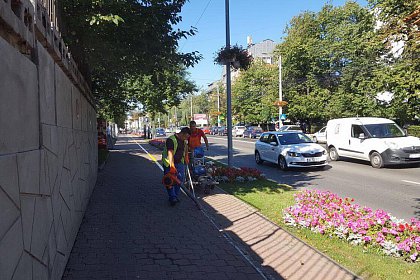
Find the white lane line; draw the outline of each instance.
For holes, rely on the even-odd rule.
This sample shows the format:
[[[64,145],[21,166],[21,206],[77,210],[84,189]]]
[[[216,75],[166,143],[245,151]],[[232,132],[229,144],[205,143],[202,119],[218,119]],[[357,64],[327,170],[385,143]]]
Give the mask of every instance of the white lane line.
[[[404,182],[413,184],[420,185],[420,182],[411,181],[405,180],[401,180]]]
[[[149,156],[161,170],[161,171],[165,171],[164,170],[162,166],[153,155],[152,155],[141,145],[133,138],[130,137],[131,139],[135,141],[138,146],[146,153],[149,155]]]

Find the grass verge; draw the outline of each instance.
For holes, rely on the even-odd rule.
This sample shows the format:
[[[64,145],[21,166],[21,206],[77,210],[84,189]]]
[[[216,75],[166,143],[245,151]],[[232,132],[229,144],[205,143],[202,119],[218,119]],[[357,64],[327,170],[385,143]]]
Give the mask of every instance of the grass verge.
[[[258,180],[258,181],[242,183],[224,183],[219,185],[220,188],[246,202],[259,210],[265,216],[272,221],[293,234],[302,240],[325,254],[335,261],[363,278],[376,280],[379,279],[393,280],[412,279],[420,279],[420,263],[408,263],[402,260],[382,255],[379,250],[360,246],[354,246],[349,244],[345,241],[315,233],[307,229],[299,229],[285,225],[282,218],[283,210],[295,203],[293,195],[297,192],[289,186],[266,180]]]

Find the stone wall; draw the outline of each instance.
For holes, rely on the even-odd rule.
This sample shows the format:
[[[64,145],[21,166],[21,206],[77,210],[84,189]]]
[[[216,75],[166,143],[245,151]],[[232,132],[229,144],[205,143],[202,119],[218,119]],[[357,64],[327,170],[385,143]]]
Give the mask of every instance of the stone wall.
[[[59,35],[45,16],[45,11],[39,2],[0,0],[0,280],[17,279],[61,279],[62,274],[71,250],[90,196],[96,181],[97,169],[97,145],[96,114],[88,87],[66,49]]]

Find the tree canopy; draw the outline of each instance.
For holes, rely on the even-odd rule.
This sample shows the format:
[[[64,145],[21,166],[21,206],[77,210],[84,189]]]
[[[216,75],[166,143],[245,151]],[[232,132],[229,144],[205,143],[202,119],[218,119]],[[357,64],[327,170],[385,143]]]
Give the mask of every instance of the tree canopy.
[[[63,23],[62,31],[65,39],[79,64],[87,65],[91,71],[92,88],[99,105],[100,113],[115,119],[123,114],[129,109],[131,104],[142,103],[145,109],[152,112],[165,111],[162,102],[171,105],[178,104],[183,94],[195,91],[195,85],[189,80],[185,69],[199,61],[200,56],[197,52],[185,53],[179,52],[178,47],[179,40],[195,34],[196,29],[184,30],[175,29],[176,24],[183,20],[179,14],[186,0],[121,0],[117,1],[105,0],[63,0],[60,5]]]
[[[420,1],[416,0],[397,1],[395,0],[369,0],[370,7],[375,13],[377,20],[381,23],[378,32],[378,39],[384,43],[387,52],[382,62],[383,68],[375,73],[377,86],[381,90],[393,93],[393,98],[386,108],[386,114],[391,117],[397,118],[401,123],[407,122],[419,116],[420,108],[420,38],[419,25],[416,26],[413,21],[405,20],[411,13],[420,8]]]
[[[374,28],[375,20],[370,12],[366,9],[353,2],[347,2],[343,7],[334,7],[326,4],[319,13],[306,12],[292,19],[286,30],[287,35],[282,43],[277,48],[276,53],[282,56],[285,99],[289,100],[288,113],[298,119],[323,120],[340,116],[375,115],[380,114],[375,99],[378,90],[371,84],[375,71],[379,67],[378,60],[382,53],[382,43],[377,40]]]
[[[265,64],[261,59],[256,59],[251,64],[251,65],[247,71],[241,72],[241,74],[232,87],[232,112],[237,122],[253,123],[257,124],[270,122],[272,118],[279,114],[273,103],[278,99],[278,67],[275,65]]]

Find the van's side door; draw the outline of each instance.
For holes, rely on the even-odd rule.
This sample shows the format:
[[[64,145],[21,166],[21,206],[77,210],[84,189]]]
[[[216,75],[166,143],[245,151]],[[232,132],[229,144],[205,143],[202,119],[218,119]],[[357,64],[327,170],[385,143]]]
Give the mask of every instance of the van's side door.
[[[351,137],[349,138],[348,155],[353,158],[355,158],[366,159],[366,158],[363,147],[364,147],[364,143],[367,139],[368,134],[365,130],[362,125],[356,124],[352,124],[351,127]]]

